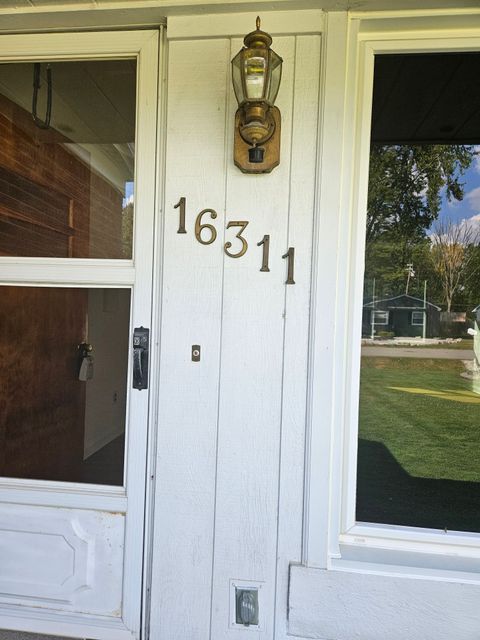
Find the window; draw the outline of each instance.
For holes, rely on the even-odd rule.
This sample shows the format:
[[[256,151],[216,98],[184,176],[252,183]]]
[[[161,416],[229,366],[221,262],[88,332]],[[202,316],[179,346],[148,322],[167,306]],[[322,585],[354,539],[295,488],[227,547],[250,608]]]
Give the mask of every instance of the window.
[[[467,331],[467,322],[458,322],[459,313],[464,320],[480,301],[480,282],[476,274],[480,264],[480,228],[475,194],[480,190],[478,113],[480,109],[480,87],[472,87],[471,79],[480,65],[480,53],[456,53],[379,54],[375,59],[366,228],[365,238],[364,307],[373,298],[389,301],[390,312],[372,311],[372,323],[389,324],[394,336],[380,347],[365,340],[361,351],[356,499],[356,522],[437,530],[480,533],[480,381],[475,371],[474,343]],[[426,311],[411,311],[414,306],[424,306]],[[458,95],[469,96],[459,105]]]
[[[413,311],[412,313],[411,320],[411,324],[415,326],[423,326],[424,320],[424,312],[422,311]]]
[[[377,325],[388,325],[389,319],[389,312],[387,311],[372,311],[371,316],[371,323]]]

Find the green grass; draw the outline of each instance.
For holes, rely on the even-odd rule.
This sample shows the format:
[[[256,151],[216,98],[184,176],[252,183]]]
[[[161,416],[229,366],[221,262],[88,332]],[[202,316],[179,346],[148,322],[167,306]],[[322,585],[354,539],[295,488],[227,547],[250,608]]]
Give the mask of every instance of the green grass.
[[[358,494],[358,520],[450,529],[480,531],[480,397],[472,388],[472,381],[462,378],[463,364],[456,360],[391,358],[362,358],[359,437]]]

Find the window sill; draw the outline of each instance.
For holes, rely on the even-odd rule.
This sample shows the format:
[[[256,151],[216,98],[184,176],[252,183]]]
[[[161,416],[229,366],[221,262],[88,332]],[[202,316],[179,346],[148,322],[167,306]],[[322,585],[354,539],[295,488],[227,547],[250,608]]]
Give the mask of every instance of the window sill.
[[[423,578],[445,581],[466,582],[480,584],[480,535],[476,533],[454,532],[443,532],[436,530],[397,526],[359,523],[340,536],[339,541],[340,557],[330,559],[329,568],[337,570]]]

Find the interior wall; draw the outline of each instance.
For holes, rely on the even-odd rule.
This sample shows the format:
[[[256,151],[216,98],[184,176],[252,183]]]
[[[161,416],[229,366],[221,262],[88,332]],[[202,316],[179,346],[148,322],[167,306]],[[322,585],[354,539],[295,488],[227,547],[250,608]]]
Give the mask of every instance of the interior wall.
[[[93,345],[94,371],[94,378],[86,381],[84,454],[85,459],[125,432],[126,380],[127,373],[130,308],[130,289],[88,289],[88,331],[87,341]]]
[[[274,36],[273,48],[283,57],[283,78],[277,102],[282,114],[281,165],[268,175],[244,175],[234,166],[232,143],[236,104],[230,80],[230,60],[243,44],[241,38],[187,38],[169,40],[165,215],[159,416],[151,622],[151,638],[204,640],[208,638],[250,638],[254,629],[258,638],[282,638],[287,636],[288,565],[301,559],[308,325],[317,139],[321,38],[310,21],[308,34]],[[261,588],[260,628],[232,627],[231,582],[252,581]],[[194,236],[195,217],[208,207],[219,214],[214,221],[206,213],[202,221],[213,224],[219,236],[211,245],[200,244]],[[249,221],[243,234],[249,245],[245,255],[235,260],[225,255],[223,244],[231,240],[233,252],[241,246],[235,235],[239,228],[225,229],[229,221]],[[282,255],[295,246],[295,285],[286,285],[287,264]],[[270,235],[269,273],[260,272],[263,248],[257,246],[266,233]],[[173,208],[182,196],[186,198],[186,234],[178,234],[179,210]],[[201,346],[200,362],[192,362],[191,350],[194,343]],[[268,16],[263,16],[262,26],[268,31]],[[235,16],[230,16],[230,26],[236,25]],[[289,33],[286,19],[282,33]],[[254,27],[256,14],[248,22]]]

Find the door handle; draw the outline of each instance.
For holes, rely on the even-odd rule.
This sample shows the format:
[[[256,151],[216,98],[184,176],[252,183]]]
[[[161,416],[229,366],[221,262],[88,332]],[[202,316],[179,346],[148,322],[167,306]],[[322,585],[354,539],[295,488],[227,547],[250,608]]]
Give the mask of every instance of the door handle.
[[[148,388],[148,374],[149,352],[149,329],[142,327],[134,328],[133,341],[133,388],[141,390]]]

